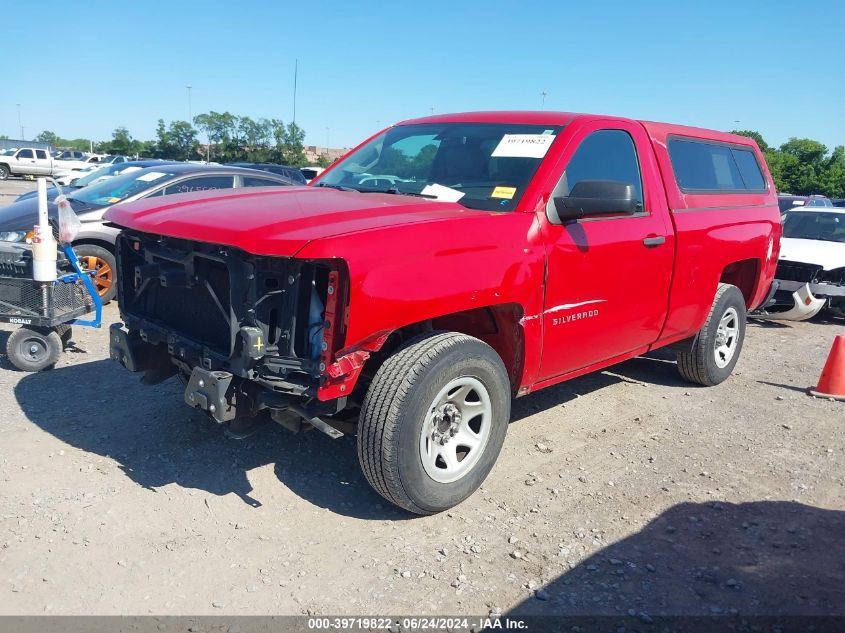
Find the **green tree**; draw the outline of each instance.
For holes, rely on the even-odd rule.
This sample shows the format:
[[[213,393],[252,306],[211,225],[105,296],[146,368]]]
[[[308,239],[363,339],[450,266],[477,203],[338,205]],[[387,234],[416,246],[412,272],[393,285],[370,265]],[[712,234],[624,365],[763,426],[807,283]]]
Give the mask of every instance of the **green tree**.
[[[197,154],[198,139],[197,138],[197,131],[188,121],[174,121],[169,124],[168,131],[172,144],[176,151],[176,160],[191,160],[195,158]]]
[[[791,192],[805,194],[814,194],[822,192],[823,173],[825,169],[825,159],[827,152],[826,146],[819,142],[809,139],[790,138],[787,142],[780,146],[779,151],[789,157],[794,157],[797,161],[788,161],[789,166],[784,175],[784,179]]]
[[[730,133],[747,137],[752,139],[756,142],[760,149],[764,152],[768,151],[770,147],[765,141],[760,133],[756,131],[748,130],[732,130]]]
[[[61,139],[54,132],[45,130],[38,134],[35,138],[35,140],[42,143],[46,143],[53,147],[58,147]]]
[[[230,162],[238,159],[242,152],[240,146],[238,135],[238,129],[239,117],[228,112],[220,113],[211,110],[211,112],[197,115],[193,122],[200,130],[204,131],[211,145],[211,159],[223,162]]]
[[[284,150],[283,155],[284,163],[293,166],[301,166],[306,164],[304,152],[304,147],[305,131],[292,121],[286,126],[284,134]]]
[[[101,150],[109,154],[128,155],[133,155],[138,144],[134,140],[125,126],[120,126],[113,131],[111,140],[101,144]]]
[[[260,162],[264,162],[270,159],[272,152],[269,141],[272,137],[272,131],[270,122],[266,119],[254,120],[249,117],[240,117],[238,125],[239,137],[242,144],[241,148],[246,158],[251,161]]]
[[[153,152],[156,157],[173,160],[190,160],[196,157],[198,144],[197,131],[188,121],[174,121],[165,127],[164,119],[158,119],[156,131],[156,141],[153,147]]]
[[[840,145],[835,147],[830,157],[826,162],[825,167],[820,177],[820,189],[825,195],[836,198],[845,198],[845,146]]]
[[[163,119],[158,119],[156,130],[156,140],[154,146],[153,153],[156,158],[170,158],[172,151],[171,140],[167,131],[166,125]]]

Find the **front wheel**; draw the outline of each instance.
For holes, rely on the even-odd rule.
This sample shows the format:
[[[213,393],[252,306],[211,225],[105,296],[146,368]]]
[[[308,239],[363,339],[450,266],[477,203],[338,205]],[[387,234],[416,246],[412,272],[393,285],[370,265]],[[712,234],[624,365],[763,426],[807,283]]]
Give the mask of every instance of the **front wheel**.
[[[0,181],[4,181],[5,180],[9,177],[10,173],[10,172],[9,168],[5,165],[0,165]]]
[[[451,508],[469,497],[482,483],[494,465],[503,444],[510,415],[510,384],[504,364],[496,352],[480,340],[455,332],[435,332],[416,338],[389,357],[377,372],[364,400],[358,427],[358,456],[364,475],[375,490],[389,501],[416,514],[431,514]]]
[[[105,248],[94,244],[82,244],[73,247],[83,269],[91,272],[94,286],[103,303],[108,303],[115,297],[117,290],[115,282],[116,260],[114,254]]]
[[[713,386],[722,382],[731,374],[737,362],[743,345],[746,328],[746,307],[743,295],[737,287],[727,284],[719,284],[708,318],[696,338],[691,350],[677,352],[678,371],[685,380],[706,386]]]

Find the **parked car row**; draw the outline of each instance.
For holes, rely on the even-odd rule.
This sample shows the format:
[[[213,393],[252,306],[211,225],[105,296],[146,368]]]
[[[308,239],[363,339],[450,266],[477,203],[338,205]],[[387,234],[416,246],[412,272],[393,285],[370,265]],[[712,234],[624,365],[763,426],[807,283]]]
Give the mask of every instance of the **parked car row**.
[[[12,176],[52,176],[62,185],[70,185],[76,179],[90,174],[105,165],[113,165],[134,162],[130,157],[118,155],[91,154],[75,150],[56,151],[52,152],[45,149],[35,148],[18,148],[0,152],[0,181]],[[299,168],[271,163],[239,162],[226,163],[231,166],[249,168],[272,172],[285,177],[298,184],[306,184],[324,170],[318,167]],[[193,164],[207,164],[199,161],[192,161]]]
[[[78,156],[83,152],[67,151],[55,156],[49,150],[38,148],[21,148],[14,150],[10,150],[0,154],[0,181],[12,176],[50,176],[64,178],[77,177],[86,170],[107,164],[124,163],[130,160],[124,156],[96,155],[86,155]],[[70,176],[75,172],[77,176]]]

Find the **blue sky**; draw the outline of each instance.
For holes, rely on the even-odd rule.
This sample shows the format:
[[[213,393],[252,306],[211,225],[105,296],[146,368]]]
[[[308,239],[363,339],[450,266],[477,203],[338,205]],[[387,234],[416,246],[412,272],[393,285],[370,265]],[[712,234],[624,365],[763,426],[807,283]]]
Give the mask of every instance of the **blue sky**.
[[[831,146],[845,143],[845,53],[841,26],[845,21],[845,1],[821,0],[626,2],[417,1],[369,2],[273,1],[203,2],[172,0],[71,2],[0,0],[0,42],[6,58],[0,70],[0,134],[18,137],[18,102],[27,139],[47,128],[64,137],[107,139],[116,126],[125,125],[136,139],[153,138],[157,119],[188,119],[187,83],[191,85],[193,115],[214,109],[254,117],[292,118],[294,59],[300,59],[296,117],[311,144],[349,146],[390,122],[434,112],[541,108],[541,92],[546,90],[545,109],[613,114],[728,130],[735,127],[759,130],[770,143],[781,144],[790,136],[811,137]]]

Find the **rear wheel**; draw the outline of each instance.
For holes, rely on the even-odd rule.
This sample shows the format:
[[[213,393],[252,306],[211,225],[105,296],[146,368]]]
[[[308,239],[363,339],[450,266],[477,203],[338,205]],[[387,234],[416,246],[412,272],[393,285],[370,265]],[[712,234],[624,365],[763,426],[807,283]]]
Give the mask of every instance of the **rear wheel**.
[[[92,280],[99,296],[104,303],[108,303],[115,297],[117,288],[115,282],[116,261],[114,254],[105,248],[94,244],[83,244],[73,247],[83,269],[93,273]]]
[[[691,350],[677,353],[678,368],[681,375],[685,380],[707,386],[712,386],[721,383],[731,374],[739,358],[743,344],[746,327],[746,309],[744,297],[737,287],[727,284],[720,284],[706,322],[698,334]]]
[[[494,350],[480,340],[459,333],[437,332],[418,337],[388,358],[378,371],[364,400],[358,427],[358,456],[366,478],[376,491],[392,503],[417,514],[431,514],[451,508],[467,498],[480,486],[492,468],[503,444],[510,415],[510,383],[503,363]]]
[[[63,346],[60,334],[53,329],[21,327],[11,333],[7,341],[6,353],[11,363],[21,371],[36,372],[54,365],[60,356]]]

